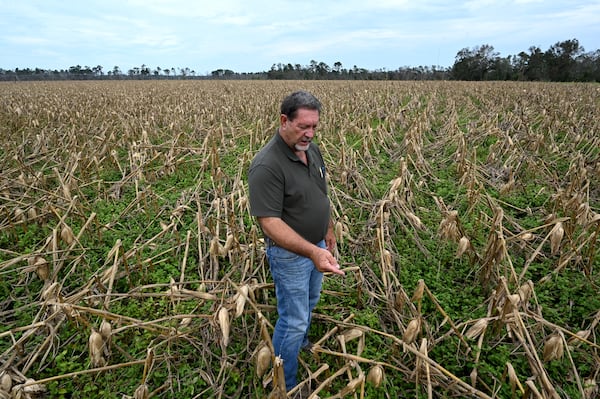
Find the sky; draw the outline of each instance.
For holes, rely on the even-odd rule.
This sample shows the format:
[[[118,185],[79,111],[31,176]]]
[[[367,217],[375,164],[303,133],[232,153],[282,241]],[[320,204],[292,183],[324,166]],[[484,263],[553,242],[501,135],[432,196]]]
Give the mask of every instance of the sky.
[[[131,68],[145,66],[151,69],[188,68],[197,75],[207,75],[218,69],[229,69],[239,73],[269,71],[273,64],[311,65],[311,61],[323,62],[332,67],[339,62],[343,68],[351,69],[355,66],[372,70],[395,70],[402,67],[432,66],[451,67],[461,49],[490,44],[501,57],[517,54],[535,46],[545,51],[558,42],[577,39],[587,53],[600,49],[600,0],[547,1],[543,0],[329,0],[196,0],[77,0],[0,0],[0,68],[13,70],[17,68],[66,69],[76,65],[93,67],[100,66],[105,73],[117,66],[125,73]]]

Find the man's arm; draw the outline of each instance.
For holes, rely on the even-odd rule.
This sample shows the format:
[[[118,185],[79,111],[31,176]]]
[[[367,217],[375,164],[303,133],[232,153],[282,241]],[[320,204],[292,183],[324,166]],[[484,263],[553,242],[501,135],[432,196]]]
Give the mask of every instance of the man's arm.
[[[330,272],[341,275],[346,274],[340,268],[339,264],[328,249],[318,247],[306,240],[298,234],[280,218],[276,217],[257,217],[258,221],[264,233],[280,246],[290,251],[311,259],[317,269],[322,272]],[[330,222],[330,226],[326,238],[326,242],[328,246],[335,245],[335,239],[333,233],[333,229]],[[333,242],[330,240],[333,235]]]

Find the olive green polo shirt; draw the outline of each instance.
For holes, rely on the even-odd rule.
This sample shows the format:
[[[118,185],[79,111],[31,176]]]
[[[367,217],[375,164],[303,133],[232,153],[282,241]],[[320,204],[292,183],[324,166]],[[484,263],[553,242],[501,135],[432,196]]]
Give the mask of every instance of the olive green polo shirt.
[[[260,150],[251,163],[248,174],[250,209],[252,215],[258,217],[279,217],[302,237],[315,244],[324,239],[328,228],[330,213],[330,203],[327,194],[327,188],[324,162],[317,144],[311,143],[307,152],[308,166],[303,163],[277,132],[273,138]]]

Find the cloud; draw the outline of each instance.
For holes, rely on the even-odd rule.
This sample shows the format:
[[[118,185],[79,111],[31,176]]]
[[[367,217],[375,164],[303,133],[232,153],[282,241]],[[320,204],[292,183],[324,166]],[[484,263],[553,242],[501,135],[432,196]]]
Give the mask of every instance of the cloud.
[[[13,2],[5,4],[0,19],[0,50],[6,63],[3,67],[51,65],[57,68],[69,67],[58,63],[118,65],[124,70],[133,66],[166,64],[199,69],[229,68],[238,71],[257,71],[267,69],[274,63],[285,62],[306,64],[311,60],[330,62],[339,60],[362,67],[392,67],[402,65],[450,65],[459,49],[484,44],[493,45],[502,55],[517,54],[533,45],[548,46],[560,40],[576,38],[588,49],[598,48],[600,2],[579,0],[565,4],[528,0],[473,0],[450,2],[439,0],[382,0],[375,2],[360,0],[307,0],[300,2],[289,0],[222,0],[211,2],[179,0],[104,0],[100,2],[65,2],[61,0],[46,0],[42,2]]]

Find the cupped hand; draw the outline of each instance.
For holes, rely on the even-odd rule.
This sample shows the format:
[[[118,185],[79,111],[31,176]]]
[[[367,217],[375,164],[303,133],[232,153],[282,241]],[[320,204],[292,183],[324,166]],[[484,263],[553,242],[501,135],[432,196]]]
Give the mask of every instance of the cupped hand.
[[[313,262],[318,270],[321,272],[329,272],[340,275],[345,275],[344,271],[340,269],[340,265],[330,252],[326,249],[322,248],[318,248],[318,250],[313,257]]]

